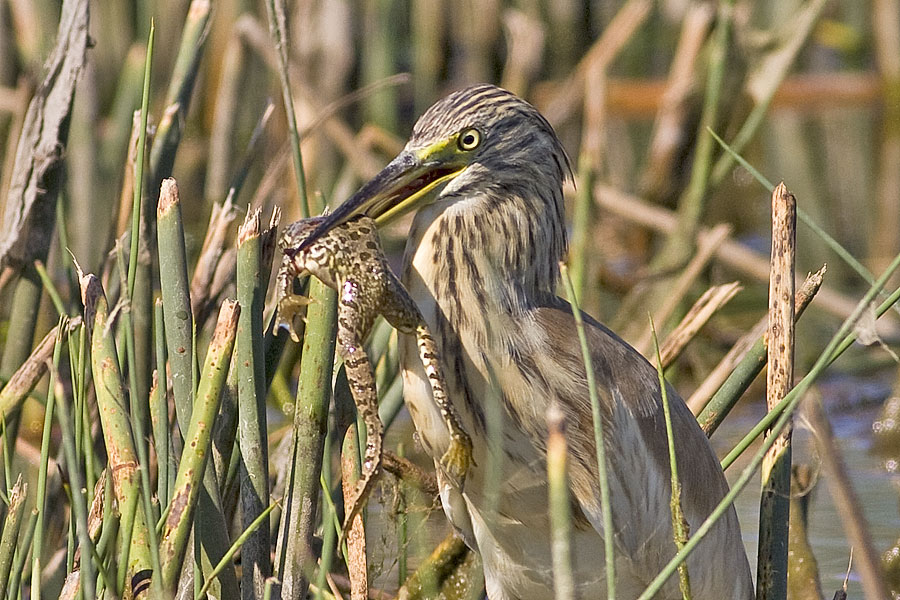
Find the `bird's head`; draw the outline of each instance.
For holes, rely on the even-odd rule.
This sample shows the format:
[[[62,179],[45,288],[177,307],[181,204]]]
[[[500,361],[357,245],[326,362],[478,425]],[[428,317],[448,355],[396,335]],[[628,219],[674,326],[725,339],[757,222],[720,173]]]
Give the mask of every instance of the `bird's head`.
[[[546,207],[555,212],[560,210],[562,182],[571,172],[567,156],[552,127],[534,107],[506,90],[490,85],[477,85],[451,94],[434,104],[420,117],[404,150],[380,172],[326,218],[300,248],[306,247],[332,228],[358,215],[364,214],[383,224],[448,194],[459,192],[464,186],[468,195],[482,194],[498,200],[513,196],[553,198],[557,206]]]

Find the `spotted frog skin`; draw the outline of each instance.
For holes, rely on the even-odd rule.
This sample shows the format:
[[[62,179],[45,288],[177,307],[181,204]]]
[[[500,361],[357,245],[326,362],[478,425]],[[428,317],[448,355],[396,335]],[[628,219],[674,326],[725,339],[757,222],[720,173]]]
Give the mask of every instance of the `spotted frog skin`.
[[[295,277],[311,274],[338,292],[337,346],[344,363],[353,399],[366,427],[367,439],[361,476],[352,504],[347,510],[343,529],[344,535],[364,504],[380,471],[382,456],[383,426],[378,416],[375,376],[363,344],[379,313],[399,332],[416,336],[419,354],[430,383],[434,400],[450,433],[451,443],[440,462],[445,473],[461,488],[472,459],[472,444],[448,398],[435,343],[420,312],[388,265],[380,246],[374,221],[364,215],[335,228],[302,252],[297,249],[322,221],[324,217],[314,217],[294,222],[287,227],[279,243],[284,255],[277,277],[278,321],[287,326],[293,338],[298,339],[293,327],[295,314],[310,300],[291,292]]]

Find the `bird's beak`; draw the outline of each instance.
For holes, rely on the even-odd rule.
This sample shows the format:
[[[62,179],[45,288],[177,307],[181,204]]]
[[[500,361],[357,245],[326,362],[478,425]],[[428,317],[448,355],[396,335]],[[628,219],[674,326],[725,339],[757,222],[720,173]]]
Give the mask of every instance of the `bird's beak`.
[[[451,140],[446,140],[419,150],[404,150],[381,171],[334,211],[325,217],[323,221],[297,250],[302,251],[333,228],[362,214],[375,219],[378,224],[387,223],[419,206],[423,200],[429,197],[429,192],[458,175],[467,165],[455,151],[455,144],[451,145]]]

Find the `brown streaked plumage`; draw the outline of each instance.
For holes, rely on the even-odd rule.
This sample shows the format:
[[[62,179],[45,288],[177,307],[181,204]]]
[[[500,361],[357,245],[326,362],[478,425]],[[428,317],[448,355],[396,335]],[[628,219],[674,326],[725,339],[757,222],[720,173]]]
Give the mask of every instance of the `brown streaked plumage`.
[[[448,518],[483,559],[489,599],[550,599],[553,593],[546,477],[546,409],[554,399],[566,412],[571,488],[577,513],[572,553],[579,599],[604,598],[606,591],[598,478],[586,376],[570,306],[555,295],[559,262],[565,250],[562,184],[570,172],[565,153],[550,125],[532,106],[508,92],[486,84],[453,93],[434,105],[420,118],[404,151],[325,221],[311,239],[360,213],[383,221],[407,210],[417,209],[407,245],[402,280],[434,334],[443,359],[450,398],[473,440],[474,463],[463,490],[441,475],[441,496]],[[584,316],[601,399],[611,493],[619,598],[635,598],[675,552],[669,509],[670,492],[667,442],[656,370],[630,346],[598,322]],[[669,388],[677,458],[682,479],[684,512],[692,528],[697,528],[727,491],[727,484],[709,444],[680,397]],[[748,599],[753,594],[748,565],[733,508],[711,531],[688,560],[694,599]],[[450,440],[409,336],[402,336],[401,351],[405,398],[426,451],[440,458]],[[503,431],[502,482],[484,482],[487,453],[485,402],[500,401]],[[661,597],[681,598],[674,576]],[[488,512],[490,490],[499,483],[496,512]]]

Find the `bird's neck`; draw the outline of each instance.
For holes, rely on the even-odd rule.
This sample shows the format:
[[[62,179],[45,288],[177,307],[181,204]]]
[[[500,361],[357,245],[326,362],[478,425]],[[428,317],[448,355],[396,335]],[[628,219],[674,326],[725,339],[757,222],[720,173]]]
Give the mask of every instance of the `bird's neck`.
[[[514,197],[496,203],[479,197],[445,198],[421,210],[414,220],[404,259],[404,283],[430,322],[438,316],[459,334],[471,333],[485,342],[504,329],[498,319],[514,321],[549,296],[553,296],[558,278],[558,262],[565,250],[565,236],[561,207],[549,207]]]

